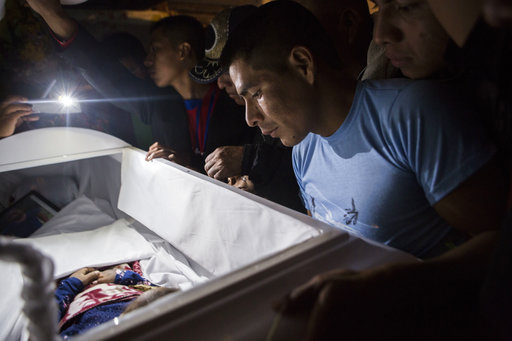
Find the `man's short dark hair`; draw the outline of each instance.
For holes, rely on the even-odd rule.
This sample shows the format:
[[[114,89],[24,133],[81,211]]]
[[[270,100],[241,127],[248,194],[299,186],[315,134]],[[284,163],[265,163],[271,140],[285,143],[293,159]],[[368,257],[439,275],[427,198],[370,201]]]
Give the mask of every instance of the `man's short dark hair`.
[[[182,43],[186,42],[190,44],[192,49],[194,52],[197,59],[203,59],[205,47],[204,28],[198,20],[190,16],[184,15],[178,15],[167,17],[158,21],[151,27],[150,32],[161,31],[164,35],[171,43],[173,46],[177,46]]]
[[[296,46],[303,46],[309,49],[317,63],[322,62],[334,68],[340,68],[340,61],[332,44],[322,26],[312,13],[296,2],[290,1],[273,1],[258,8],[256,12],[240,24],[229,38],[221,57],[221,63],[226,70],[236,59],[242,59],[255,69],[271,69],[277,71],[286,71],[286,62],[292,48]]]

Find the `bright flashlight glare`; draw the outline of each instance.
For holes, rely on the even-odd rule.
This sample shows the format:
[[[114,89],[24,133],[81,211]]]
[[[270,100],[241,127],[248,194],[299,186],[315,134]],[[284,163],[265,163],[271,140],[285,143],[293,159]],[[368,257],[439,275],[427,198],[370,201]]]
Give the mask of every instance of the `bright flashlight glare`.
[[[68,107],[73,105],[74,103],[74,99],[69,96],[59,96],[58,100],[64,107]]]

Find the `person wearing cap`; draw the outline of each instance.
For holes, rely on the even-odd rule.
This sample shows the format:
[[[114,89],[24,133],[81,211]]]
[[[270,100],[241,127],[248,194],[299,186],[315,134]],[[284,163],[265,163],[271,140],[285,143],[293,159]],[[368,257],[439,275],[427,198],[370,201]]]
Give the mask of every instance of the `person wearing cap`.
[[[206,157],[204,169],[209,176],[232,184],[241,189],[247,190],[265,198],[301,212],[306,212],[300,199],[298,186],[294,176],[291,161],[291,148],[283,146],[278,139],[256,134],[254,141],[242,146],[222,146],[217,148]],[[255,11],[257,7],[250,5],[245,5],[226,9],[218,13],[205,30],[206,44],[205,56],[190,72],[191,77],[199,83],[211,83],[216,81],[219,88],[225,90],[226,94],[238,105],[243,106],[244,102],[237,93],[227,71],[221,68],[219,60],[223,48],[230,34],[240,22]]]
[[[362,236],[400,248],[421,257],[433,256],[449,250],[445,242],[454,242],[453,236],[467,235],[469,240],[432,262],[391,265],[365,272],[339,270],[321,275],[291,293],[284,305],[286,312],[301,310],[309,313],[308,339],[373,339],[367,336],[407,336],[416,339],[428,339],[437,332],[428,329],[430,323],[435,323],[450,315],[448,311],[436,311],[442,298],[468,298],[459,292],[458,284],[465,280],[461,273],[470,277],[471,266],[487,262],[477,256],[489,245],[484,239],[492,237],[503,211],[503,190],[500,174],[492,163],[494,148],[473,114],[471,103],[460,94],[456,82],[396,80],[355,82],[344,72],[318,23],[309,12],[288,1],[277,1],[261,6],[256,14],[242,23],[228,41],[222,56],[238,92],[246,102],[246,115],[249,122],[294,148],[294,166],[301,190],[313,217]],[[438,278],[442,278],[454,284],[438,296]],[[424,300],[433,300],[432,310],[416,310]],[[460,261],[465,270],[452,275],[452,270]],[[468,307],[469,302],[458,300],[454,302]],[[396,304],[401,310],[394,316]],[[404,316],[406,324],[399,323]]]
[[[131,75],[118,61],[103,50],[97,41],[74,21],[55,0],[31,0],[27,2],[48,24],[54,36],[61,46],[63,56],[82,71],[85,78],[105,97],[119,99],[112,102],[128,112],[139,114],[144,122],[151,125],[153,136],[158,142],[152,145],[147,155],[147,161],[157,157],[164,157],[182,164],[198,171],[203,171],[205,157],[217,147],[224,145],[241,145],[248,141],[252,141],[255,131],[245,125],[240,107],[214,85],[196,83],[189,75],[190,70],[204,54],[204,34],[202,26],[196,19],[186,16],[177,16],[165,18],[154,24],[151,30],[151,45],[145,63],[154,84]]]
[[[265,136],[262,143],[250,144],[243,147],[226,146],[218,148],[206,158],[205,169],[210,177],[221,179],[239,174],[248,174],[247,181],[255,181],[257,193],[269,199],[297,209],[298,197],[295,193],[296,183],[291,164],[291,149],[282,145],[278,139]],[[367,47],[371,38],[371,19],[367,11],[366,4],[358,0],[352,0],[340,2],[303,0],[296,0],[315,14],[327,31],[338,52],[344,52],[342,62],[352,75],[356,79],[363,69],[365,64]],[[210,66],[208,74],[213,74],[211,65],[217,66],[221,50],[227,39],[223,37],[218,37],[219,33],[225,32],[229,33],[256,7],[248,5],[226,10],[218,14],[207,29],[207,35],[211,35],[210,41],[215,42],[216,46],[211,48],[207,48],[205,61],[200,66],[200,72],[206,69],[204,65]],[[224,89],[229,96],[240,105],[245,105],[244,100],[238,95],[228,72],[224,71],[216,78],[219,88]],[[231,11],[229,17],[222,13]],[[345,39],[336,39],[337,36],[347,37]],[[344,19],[344,25],[338,25]]]

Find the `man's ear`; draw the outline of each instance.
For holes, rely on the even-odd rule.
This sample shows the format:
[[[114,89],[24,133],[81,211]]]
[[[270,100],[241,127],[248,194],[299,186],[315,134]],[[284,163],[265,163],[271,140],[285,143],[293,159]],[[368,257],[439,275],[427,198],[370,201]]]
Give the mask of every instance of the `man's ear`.
[[[338,37],[346,42],[347,45],[350,45],[354,43],[362,24],[363,20],[359,12],[349,8],[342,10],[339,18],[338,25]]]
[[[180,60],[184,60],[186,57],[190,56],[192,49],[191,50],[191,45],[187,42],[182,42],[184,43],[179,44],[178,49]]]
[[[289,56],[289,62],[292,68],[298,71],[301,76],[310,84],[314,84],[314,78],[315,66],[313,56],[310,51],[310,50],[305,47],[301,46],[296,46],[291,49]]]

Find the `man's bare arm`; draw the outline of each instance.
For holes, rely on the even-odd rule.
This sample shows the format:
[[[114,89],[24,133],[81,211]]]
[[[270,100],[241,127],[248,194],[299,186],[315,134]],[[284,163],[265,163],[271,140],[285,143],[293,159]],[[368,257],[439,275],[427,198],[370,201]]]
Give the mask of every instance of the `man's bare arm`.
[[[473,236],[488,230],[497,230],[505,212],[506,194],[506,183],[504,173],[498,168],[496,160],[492,160],[484,166],[454,190],[436,204],[435,203],[434,208],[443,219],[456,229]]]
[[[77,29],[77,24],[63,9],[58,0],[26,0],[30,7],[42,17],[50,28],[57,36],[59,38],[63,40],[67,40],[73,36]]]
[[[481,233],[464,244],[442,255],[423,262],[410,262],[386,265],[361,271],[339,269],[317,275],[307,283],[295,289],[277,306],[278,310],[288,315],[293,315],[303,311],[309,313],[306,340],[333,340],[342,339],[376,340],[385,335],[390,339],[407,339],[412,335],[418,335],[417,339],[424,340],[438,339],[447,327],[471,317],[477,307],[471,302],[478,302],[478,293],[488,270],[488,265],[499,234],[495,231]],[[470,335],[477,331],[478,326],[468,322],[458,327],[459,336]],[[421,338],[422,332],[432,332]]]

